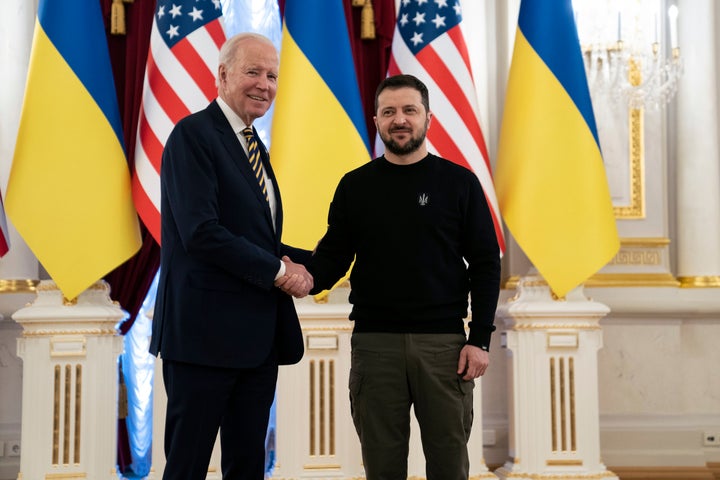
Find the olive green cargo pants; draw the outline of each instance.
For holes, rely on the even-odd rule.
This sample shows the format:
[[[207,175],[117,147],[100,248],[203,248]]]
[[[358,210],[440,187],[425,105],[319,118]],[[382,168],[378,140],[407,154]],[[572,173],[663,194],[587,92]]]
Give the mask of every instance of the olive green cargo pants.
[[[363,461],[367,480],[406,480],[409,436],[410,432],[410,408],[412,404],[419,425],[426,464],[426,480],[468,480],[469,464],[467,447],[473,416],[473,393],[474,381],[465,381],[456,372],[460,352],[466,341],[463,335],[451,334],[353,333],[351,340],[352,353],[349,385],[352,416],[361,443]]]

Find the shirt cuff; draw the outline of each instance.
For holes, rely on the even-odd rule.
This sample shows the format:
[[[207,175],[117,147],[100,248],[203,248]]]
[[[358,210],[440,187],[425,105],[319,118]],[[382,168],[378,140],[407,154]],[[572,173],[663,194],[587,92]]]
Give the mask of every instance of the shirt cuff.
[[[282,261],[280,261],[280,267],[275,277],[275,281],[276,280],[285,275],[286,269],[285,263]]]

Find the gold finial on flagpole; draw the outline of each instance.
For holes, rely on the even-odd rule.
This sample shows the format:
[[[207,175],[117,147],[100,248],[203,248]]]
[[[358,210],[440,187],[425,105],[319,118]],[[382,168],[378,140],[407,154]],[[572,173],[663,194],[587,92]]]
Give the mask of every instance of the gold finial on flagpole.
[[[361,39],[376,39],[376,34],[375,25],[374,12],[371,0],[365,0],[362,8],[361,17]]]

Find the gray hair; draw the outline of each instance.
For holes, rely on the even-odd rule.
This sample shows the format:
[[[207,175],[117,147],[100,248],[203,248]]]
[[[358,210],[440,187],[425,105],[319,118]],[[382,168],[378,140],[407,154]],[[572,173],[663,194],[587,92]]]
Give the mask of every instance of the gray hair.
[[[270,39],[260,34],[252,32],[244,32],[233,36],[226,41],[222,46],[219,53],[219,64],[224,64],[229,69],[231,69],[237,57],[236,53],[241,44],[249,40],[254,40],[265,43],[274,47],[274,45]]]

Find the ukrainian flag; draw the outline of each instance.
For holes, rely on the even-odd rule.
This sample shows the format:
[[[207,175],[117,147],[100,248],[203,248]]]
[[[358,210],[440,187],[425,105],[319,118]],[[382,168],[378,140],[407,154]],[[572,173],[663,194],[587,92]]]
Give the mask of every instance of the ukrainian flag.
[[[619,240],[576,28],[570,0],[523,0],[521,4],[501,129],[495,179],[495,185],[503,218],[517,242],[557,295],[563,296],[603,267],[619,250]]]
[[[100,6],[98,0],[40,0],[22,112],[6,199],[7,212],[17,230],[67,298],[72,299],[134,254],[141,245],[138,221],[132,202],[129,171],[124,151],[119,112]]]
[[[282,193],[284,214],[283,242],[287,244],[308,249],[313,249],[326,230],[328,208],[339,180],[346,172],[370,161],[369,146],[342,0],[287,0],[285,7],[278,89],[272,126],[271,161]]]

